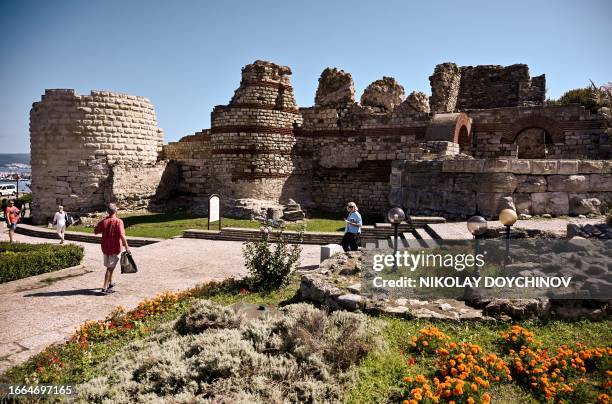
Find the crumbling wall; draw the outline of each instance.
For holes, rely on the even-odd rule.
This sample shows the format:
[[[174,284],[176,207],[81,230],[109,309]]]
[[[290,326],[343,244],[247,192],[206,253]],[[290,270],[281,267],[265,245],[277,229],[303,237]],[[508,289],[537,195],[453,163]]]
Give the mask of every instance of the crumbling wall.
[[[143,97],[93,90],[90,95],[77,95],[74,90],[61,90],[46,90],[40,101],[34,103],[30,112],[30,133],[32,166],[33,218],[36,223],[44,222],[55,213],[58,204],[62,204],[67,211],[84,212],[103,208],[112,166],[124,164],[155,165],[162,146],[163,132],[158,126],[154,109],[149,100]]]
[[[470,111],[469,115],[473,120],[472,128],[474,141],[471,153],[477,158],[508,157],[523,158],[523,140],[525,136],[539,138],[531,139],[532,143],[536,142],[541,145],[541,152],[538,158],[561,159],[612,159],[612,144],[609,137],[606,133],[607,121],[600,115],[594,115],[579,105],[551,107],[547,106],[533,107],[503,108],[487,110]]]
[[[134,209],[153,208],[157,204],[161,204],[160,208],[164,208],[164,202],[173,196],[177,188],[179,178],[176,164],[161,161],[153,165],[127,164],[117,164],[112,167],[108,183],[106,200],[115,202],[120,209]]]
[[[184,199],[185,208],[192,205],[197,206],[207,207],[208,197],[212,193],[210,186],[211,166],[214,162],[212,156],[212,148],[209,130],[204,130],[193,135],[184,137],[177,142],[173,142],[169,143],[163,147],[163,158],[174,163],[176,167],[178,179],[176,189],[176,197],[180,199]]]
[[[430,79],[432,94],[430,98],[431,112],[444,113],[477,109],[487,109],[504,107],[527,106],[541,106],[545,102],[546,88],[545,76],[530,77],[528,66],[524,64],[516,64],[508,66],[491,65],[467,66],[459,67],[453,63],[445,63],[437,65]]]
[[[453,218],[460,217],[464,218],[477,214],[492,218],[497,216],[501,208],[500,199],[504,196],[512,196],[518,213],[532,214],[573,215],[604,212],[612,206],[612,161],[575,160],[473,159],[469,160],[426,161],[395,161],[392,166],[390,204],[402,206],[412,215],[433,214]]]

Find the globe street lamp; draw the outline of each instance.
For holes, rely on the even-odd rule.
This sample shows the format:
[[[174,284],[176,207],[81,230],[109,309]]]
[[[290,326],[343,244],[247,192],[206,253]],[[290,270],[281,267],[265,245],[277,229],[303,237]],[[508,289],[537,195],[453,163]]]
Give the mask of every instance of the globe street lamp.
[[[399,225],[406,217],[405,213],[400,207],[396,207],[388,210],[387,217],[388,221],[394,225],[394,266],[393,270],[397,272],[398,266],[397,258],[398,240],[398,231]]]
[[[512,209],[507,208],[502,210],[499,215],[499,220],[506,228],[506,256],[504,266],[508,264],[509,260],[510,238],[510,234],[511,226],[517,221],[518,217],[515,211]]]
[[[472,216],[467,222],[467,229],[474,237],[476,239],[480,238],[486,232],[487,228],[487,221],[481,216]]]

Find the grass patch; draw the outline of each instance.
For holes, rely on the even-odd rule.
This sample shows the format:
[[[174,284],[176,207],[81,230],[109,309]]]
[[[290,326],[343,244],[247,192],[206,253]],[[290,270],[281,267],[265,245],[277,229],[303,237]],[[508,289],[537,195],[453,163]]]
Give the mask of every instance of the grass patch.
[[[84,255],[82,247],[77,245],[35,244],[18,243],[0,242],[0,283],[7,282],[32,276],[59,270],[77,265],[80,263]]]
[[[123,219],[127,235],[134,237],[170,238],[182,235],[184,230],[191,229],[207,230],[208,226],[208,218],[195,216],[185,212],[169,212],[167,213],[120,213],[119,217]],[[344,232],[344,212],[333,213],[314,211],[301,223],[287,223],[286,230],[304,230],[312,232]],[[260,227],[260,222],[245,219],[222,218],[222,227],[252,228],[256,229]],[[95,228],[76,225],[68,227],[68,231],[92,233]],[[382,216],[376,215],[364,215],[364,224],[373,224],[383,220]],[[218,229],[218,222],[211,224],[211,229]]]

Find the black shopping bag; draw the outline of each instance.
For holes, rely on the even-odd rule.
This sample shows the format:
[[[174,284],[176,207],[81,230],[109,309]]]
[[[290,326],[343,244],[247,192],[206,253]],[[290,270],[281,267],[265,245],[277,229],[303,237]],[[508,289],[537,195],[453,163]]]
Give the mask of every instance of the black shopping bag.
[[[121,273],[136,273],[138,270],[135,262],[133,258],[130,253],[124,252],[121,255]]]

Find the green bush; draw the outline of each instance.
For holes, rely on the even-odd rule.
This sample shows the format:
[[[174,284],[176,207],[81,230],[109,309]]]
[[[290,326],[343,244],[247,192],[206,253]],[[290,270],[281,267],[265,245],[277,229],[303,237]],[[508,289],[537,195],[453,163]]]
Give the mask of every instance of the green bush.
[[[24,194],[18,198],[23,203],[32,203],[32,194],[30,193],[26,194]]]
[[[6,282],[44,273],[50,272],[77,265],[80,263],[84,255],[82,246],[72,245],[36,244],[16,243],[0,242],[0,283]]]
[[[247,280],[252,291],[271,291],[279,288],[287,284],[290,278],[292,272],[300,262],[301,248],[299,244],[289,245],[283,237],[282,230],[277,233],[273,244],[270,239],[271,229],[265,226],[262,230],[262,235],[260,239],[246,243],[243,252],[249,274]]]
[[[593,84],[589,87],[573,89],[566,92],[557,100],[548,100],[548,105],[559,105],[580,104],[590,111],[595,112],[602,107],[610,107],[611,90],[606,86],[598,87]]]

